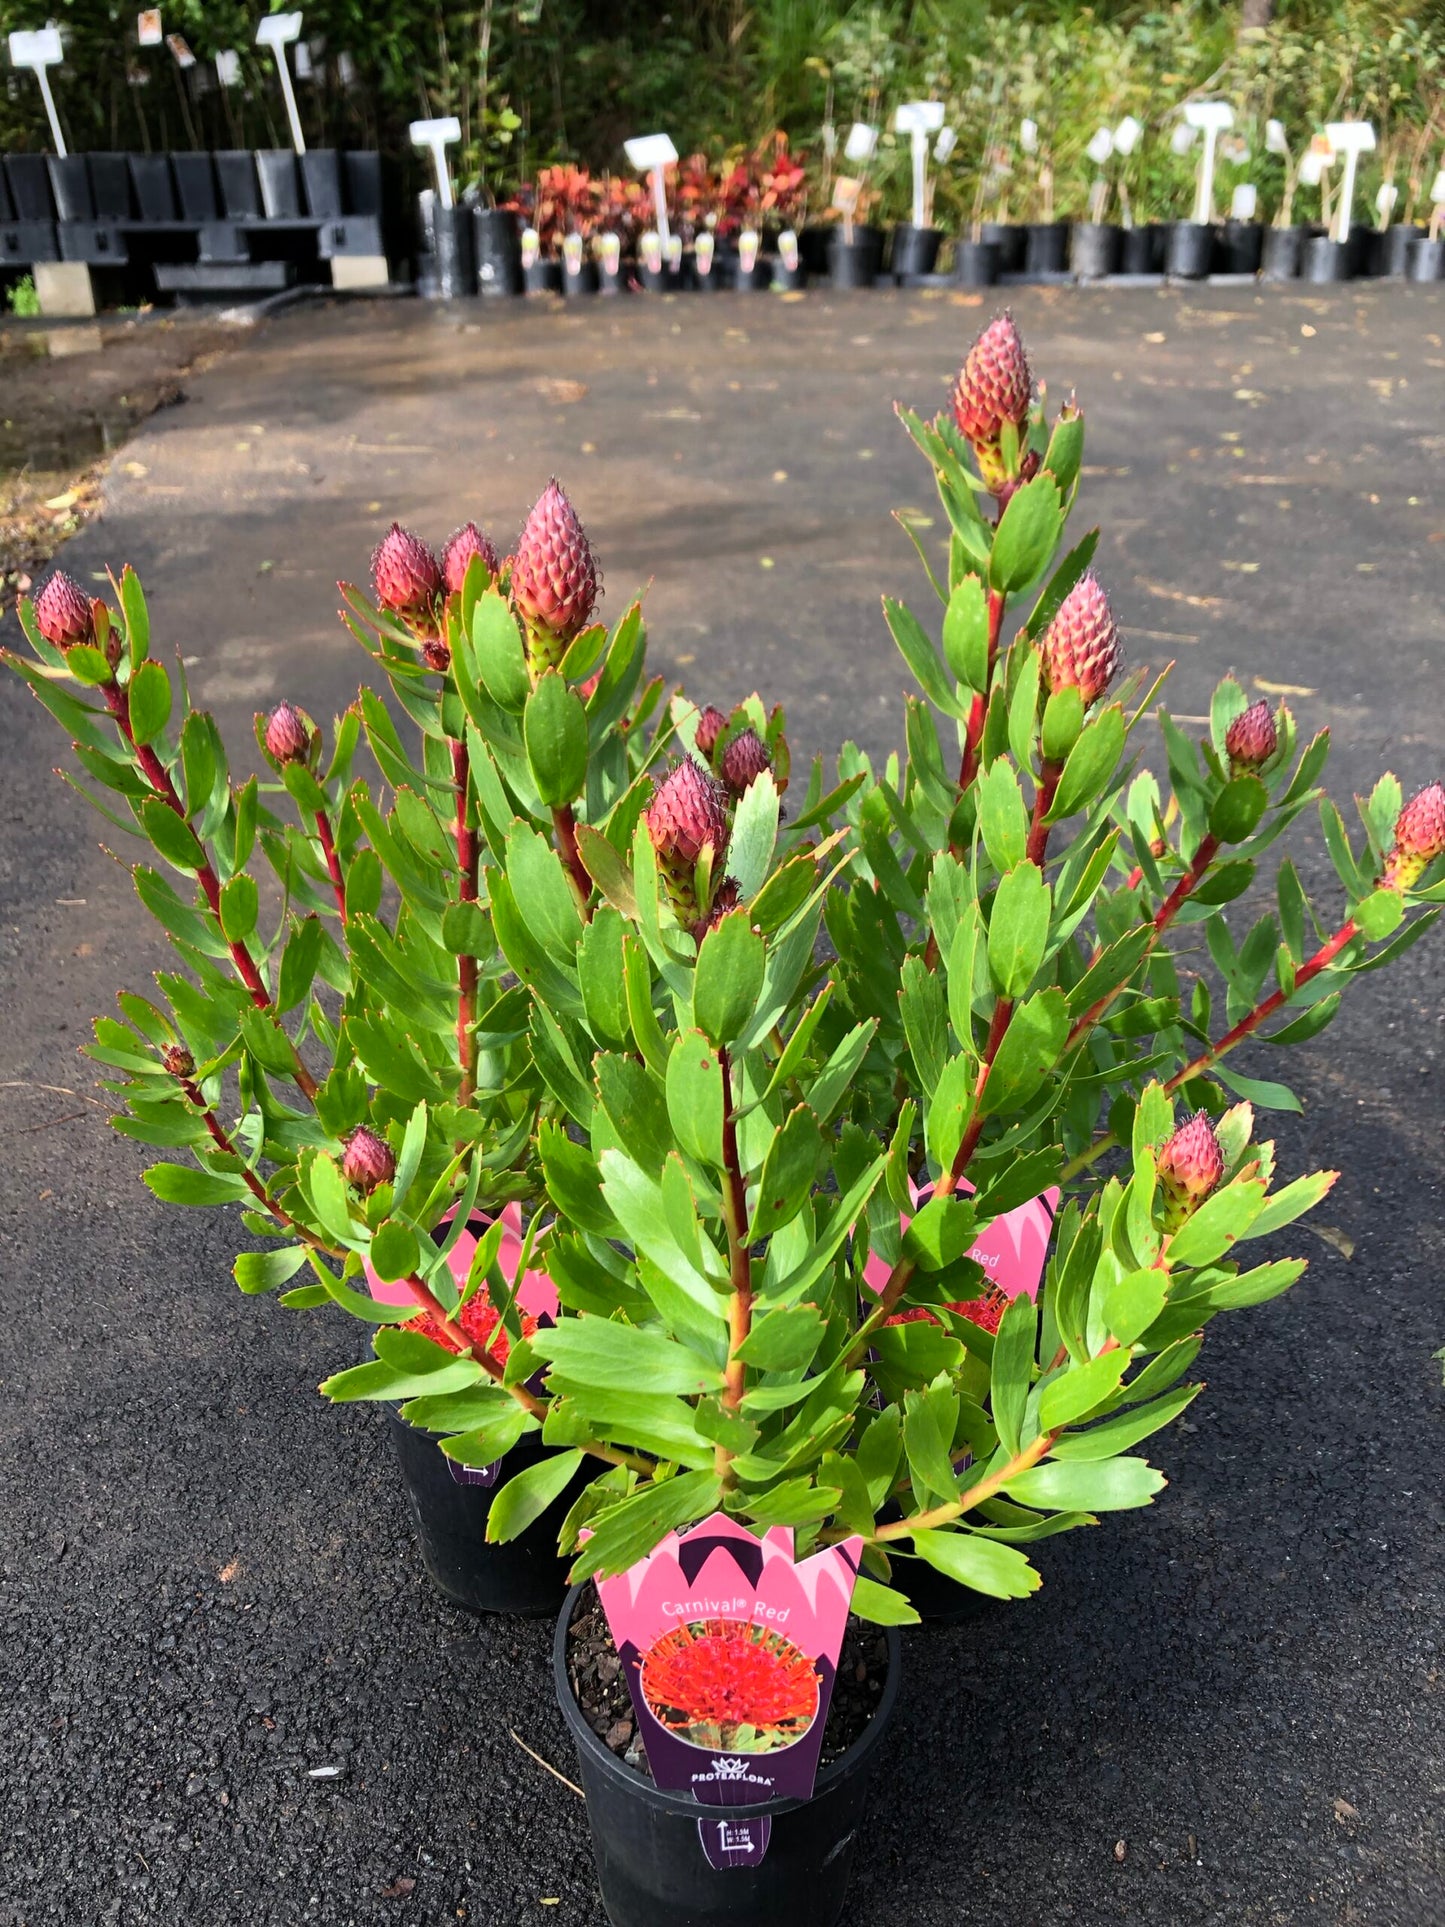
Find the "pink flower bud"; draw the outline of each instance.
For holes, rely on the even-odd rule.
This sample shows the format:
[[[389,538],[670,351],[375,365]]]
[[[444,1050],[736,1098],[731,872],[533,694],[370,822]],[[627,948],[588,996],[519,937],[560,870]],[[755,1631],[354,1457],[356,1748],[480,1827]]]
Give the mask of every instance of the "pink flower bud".
[[[1234,717],[1226,731],[1226,749],[1234,772],[1257,770],[1275,754],[1278,744],[1277,730],[1274,716],[1267,701],[1259,700]]]
[[[711,845],[716,860],[727,846],[728,828],[721,787],[693,757],[683,757],[657,787],[646,812],[647,830],[660,860],[695,864],[704,846]]]
[[[1165,1228],[1173,1232],[1215,1191],[1225,1175],[1223,1153],[1208,1114],[1201,1109],[1173,1132],[1158,1154],[1157,1167],[1163,1191]]]
[[[372,571],[377,602],[383,607],[401,615],[428,614],[442,589],[442,572],[432,550],[394,521],[390,529],[373,554]]]
[[[1394,844],[1387,856],[1382,881],[1384,887],[1403,891],[1414,886],[1432,862],[1445,853],[1445,786],[1437,780],[1424,787],[1402,807],[1396,820]]]
[[[468,565],[473,555],[481,556],[490,575],[495,577],[498,571],[498,561],[495,547],[489,537],[479,530],[474,522],[469,522],[451,535],[442,553],[442,570],[447,593],[458,593],[462,587]]]
[[[293,704],[283,701],[268,716],[264,731],[265,750],[275,762],[282,765],[307,762],[312,754],[313,730],[304,714]]]
[[[534,506],[519,538],[511,572],[511,587],[514,604],[531,631],[540,631],[558,645],[567,643],[587,624],[599,592],[599,573],[580,520],[562,488],[553,479]],[[542,649],[548,667],[559,651]]]
[[[741,901],[741,891],[738,882],[733,877],[725,877],[718,885],[714,893],[710,907],[702,923],[701,929],[695,933],[699,942],[702,936],[719,925],[724,917],[739,908]]]
[[[42,587],[33,604],[36,624],[42,636],[55,648],[65,650],[77,644],[93,642],[94,636],[94,619],[91,601],[77,583],[66,573],[56,570]]]
[[[1050,694],[1067,687],[1078,687],[1086,707],[1104,693],[1120,667],[1122,656],[1117,627],[1106,596],[1092,570],[1087,571],[1068,594],[1039,641],[1039,652],[1046,686]]]
[[[1020,336],[1007,310],[988,325],[968,352],[954,392],[953,401],[955,420],[962,435],[975,445],[997,446],[1004,422],[1021,427],[1027,418],[1033,380]]]
[[[756,778],[771,767],[772,758],[762,739],[749,727],[730,741],[723,753],[720,771],[723,783],[734,798],[740,798]]]
[[[192,1053],[184,1046],[178,1043],[173,1043],[166,1046],[162,1054],[162,1062],[167,1073],[179,1080],[186,1081],[194,1077],[195,1063]]]
[[[363,1124],[355,1128],[346,1142],[341,1168],[347,1182],[365,1193],[369,1193],[382,1183],[390,1183],[395,1174],[396,1162],[392,1150],[383,1139]]]
[[[723,711],[709,704],[700,714],[695,735],[695,747],[699,756],[710,760],[719,735],[726,725],[727,719]]]

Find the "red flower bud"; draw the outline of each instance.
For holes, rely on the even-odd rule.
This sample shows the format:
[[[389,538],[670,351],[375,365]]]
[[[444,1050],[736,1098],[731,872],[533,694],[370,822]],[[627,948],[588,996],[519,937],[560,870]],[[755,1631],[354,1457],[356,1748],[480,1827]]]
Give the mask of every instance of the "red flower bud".
[[[305,763],[310,758],[313,740],[313,729],[305,715],[292,703],[284,701],[269,714],[264,728],[264,743],[267,752],[277,764]]]
[[[694,864],[705,845],[711,845],[716,859],[727,846],[728,827],[720,785],[691,757],[682,758],[657,787],[645,814],[649,835],[659,857],[665,861],[678,860],[689,865]]]
[[[727,719],[723,712],[710,704],[700,714],[695,735],[695,746],[699,756],[710,759],[719,734],[725,726]]]
[[[1039,641],[1039,651],[1047,689],[1051,694],[1065,687],[1078,687],[1086,707],[1102,695],[1119,669],[1122,658],[1118,630],[1106,596],[1092,570],[1087,571],[1068,594]]]
[[[495,576],[498,571],[498,561],[495,547],[490,538],[476,527],[475,522],[468,522],[448,539],[442,554],[442,570],[447,593],[459,592],[463,584],[468,565],[473,555],[481,556],[490,575]]]
[[[430,611],[442,589],[442,574],[436,558],[426,545],[395,522],[372,555],[372,572],[377,601],[383,607],[401,615],[419,615]]]
[[[192,1053],[184,1046],[178,1043],[173,1043],[166,1046],[162,1054],[162,1062],[167,1073],[179,1080],[190,1080],[195,1072],[195,1063]]]
[[[771,767],[772,757],[762,740],[753,729],[748,728],[730,741],[723,754],[720,771],[723,782],[733,797],[739,798],[759,775]]]
[[[557,645],[569,642],[587,623],[599,592],[599,575],[586,534],[565,492],[553,479],[534,506],[519,538],[511,572],[511,589],[515,605],[531,632],[539,631]],[[542,648],[544,666],[554,666],[561,650]]]
[[[1401,810],[1396,821],[1394,844],[1387,857],[1382,882],[1384,887],[1400,890],[1412,888],[1432,862],[1445,853],[1445,786],[1437,780],[1421,789]]]
[[[395,1175],[396,1161],[390,1146],[372,1130],[363,1125],[356,1127],[347,1139],[341,1166],[342,1173],[347,1182],[365,1193],[369,1193],[382,1183],[389,1183]]]
[[[41,634],[53,647],[63,650],[80,643],[90,643],[94,637],[94,618],[91,602],[77,583],[66,573],[56,570],[42,587],[33,604],[36,624]]]
[[[1157,1167],[1164,1195],[1165,1229],[1175,1231],[1216,1190],[1224,1175],[1224,1156],[1209,1115],[1201,1109],[1173,1132],[1158,1154]]]
[[[1021,427],[1027,418],[1033,380],[1023,345],[1010,313],[1006,311],[989,324],[969,350],[955,389],[953,400],[954,416],[961,434],[975,445],[997,446],[1004,422]]]
[[[1273,714],[1267,701],[1259,700],[1234,717],[1226,731],[1226,749],[1234,772],[1257,770],[1275,754],[1278,744],[1277,728]]]
[[[695,933],[700,943],[702,936],[718,926],[724,917],[738,908],[741,902],[741,889],[735,878],[726,877],[718,885],[713,895],[710,907],[700,929]]]

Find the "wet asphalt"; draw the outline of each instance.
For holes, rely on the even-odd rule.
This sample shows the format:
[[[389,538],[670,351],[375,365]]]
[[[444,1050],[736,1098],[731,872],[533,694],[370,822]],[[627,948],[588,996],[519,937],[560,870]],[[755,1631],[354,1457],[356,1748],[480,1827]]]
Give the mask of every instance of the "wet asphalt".
[[[517,1743],[572,1773],[544,1623],[467,1620],[427,1589],[376,1413],[327,1410],[313,1389],[358,1343],[343,1314],[290,1316],[229,1283],[238,1229],[221,1214],[163,1211],[137,1181],[147,1155],[108,1131],[80,1045],[91,1015],[163,962],[99,820],[51,774],[60,739],[13,678],[0,682],[0,1632],[0,1925],[442,1923],[602,1927],[581,1803]],[[1278,1126],[1283,1165],[1343,1170],[1318,1224],[1280,1239],[1312,1266],[1284,1300],[1213,1324],[1201,1365],[1209,1388],[1154,1452],[1171,1483],[1155,1506],[1041,1547],[1042,1593],[963,1627],[910,1634],[903,1691],[845,1919],[857,1927],[1355,1923],[1427,1927],[1445,1917],[1441,1505],[1441,1029],[1445,944],[1426,941],[1389,975],[1364,978],[1337,1024],[1290,1065],[1307,1107]],[[144,577],[158,646],[179,648],[242,761],[252,711],[288,695],[327,719],[354,693],[363,660],[335,619],[337,576],[358,577],[392,514],[436,540],[471,515],[508,542],[549,474],[568,484],[605,567],[609,610],[647,583],[654,663],[704,698],[782,700],[798,754],[899,742],[901,669],[877,611],[879,592],[928,595],[892,507],[937,544],[941,518],[890,402],[932,409],[987,310],[972,297],[909,294],[647,300],[499,314],[374,302],[291,311],[201,376],[116,456],[104,514],[62,557],[80,578],[130,559]],[[1332,785],[1342,800],[1390,767],[1411,787],[1442,771],[1445,549],[1445,288],[1019,291],[1012,307],[1056,399],[1075,386],[1090,423],[1080,528],[1103,522],[1100,564],[1136,662],[1174,662],[1173,709],[1197,717],[1226,668],[1335,733]],[[1299,861],[1334,904],[1312,825]]]

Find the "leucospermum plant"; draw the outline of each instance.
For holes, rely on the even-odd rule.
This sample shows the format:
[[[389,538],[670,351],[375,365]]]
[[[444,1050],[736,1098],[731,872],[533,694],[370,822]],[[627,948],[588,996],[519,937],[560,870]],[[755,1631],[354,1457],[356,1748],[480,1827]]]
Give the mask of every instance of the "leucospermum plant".
[[[499,1488],[488,1530],[510,1537],[592,1465],[562,1534],[577,1575],[613,1573],[719,1505],[753,1527],[793,1526],[800,1548],[858,1533],[866,1544],[857,1610],[904,1622],[916,1563],[1003,1598],[1035,1589],[1030,1542],[1153,1498],[1165,1481],[1138,1449],[1187,1407],[1204,1324],[1286,1290],[1304,1261],[1243,1256],[1326,1194],[1330,1172],[1280,1182],[1255,1111],[1295,1100],[1224,1061],[1248,1038],[1291,1044],[1323,1028],[1351,976],[1391,960],[1438,915],[1445,794],[1435,783],[1407,804],[1388,776],[1362,806],[1363,846],[1318,789],[1328,747],[1225,680],[1202,744],[1160,712],[1164,780],[1143,758],[1155,691],[1128,677],[1090,534],[1056,560],[1080,475],[1084,420],[1070,402],[1049,425],[1007,316],[974,345],[948,414],[903,422],[931,464],[951,531],[936,629],[894,603],[884,613],[919,690],[905,712],[906,755],[880,774],[847,745],[831,792],[816,761],[799,797],[780,721],[755,696],[725,712],[641,687],[640,615],[594,626],[595,566],[566,498],[550,490],[506,561],[466,531],[442,563],[397,530],[377,553],[374,603],[347,591],[348,615],[421,737],[409,753],[378,697],[363,691],[325,762],[309,718],[278,711],[260,732],[280,786],[232,785],[209,720],[190,712],[167,734],[173,684],[148,658],[139,588],[123,576],[117,614],[52,583],[26,617],[39,662],[18,665],[77,741],[80,757],[189,889],[136,873],[190,968],[97,1033],[138,1135],[193,1151],[201,1170],[157,1166],[152,1187],[190,1202],[242,1201],[275,1248],[237,1261],[241,1283],[261,1290],[311,1268],[290,1303],[335,1302],[375,1324],[375,1359],[326,1382],[332,1398],[390,1398],[462,1463],[489,1464],[529,1433],[551,1450]],[[993,1291],[970,1253],[988,1225],[1058,1184],[1067,1192],[1038,1296]],[[1312,904],[1288,860],[1275,864],[1273,908],[1260,907],[1259,866],[1296,817],[1318,807],[1343,889],[1337,915]],[[483,1238],[460,1296],[446,1264],[452,1225],[515,1198],[526,1213],[521,1262],[506,1276],[497,1233]],[[514,1296],[528,1265],[549,1271],[562,1307],[553,1327],[522,1322]],[[252,848],[270,865],[275,936],[261,941]],[[1203,939],[1218,992],[1181,969],[1179,939]],[[386,807],[350,769],[363,738],[387,790]],[[407,1302],[368,1296],[365,1267]]]

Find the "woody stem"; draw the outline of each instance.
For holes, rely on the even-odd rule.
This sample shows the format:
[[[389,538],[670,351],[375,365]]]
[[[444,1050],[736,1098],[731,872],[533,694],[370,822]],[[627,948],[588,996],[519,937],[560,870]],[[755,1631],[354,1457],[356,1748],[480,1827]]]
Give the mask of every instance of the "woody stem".
[[[578,843],[576,817],[571,805],[561,805],[552,811],[558,851],[584,923],[591,920],[592,880],[582,860]]]
[[[459,901],[476,902],[478,896],[479,854],[477,835],[470,822],[470,778],[469,755],[465,741],[453,738],[450,743],[455,800],[455,839],[457,855]],[[476,1059],[475,1026],[478,973],[477,958],[464,951],[458,954],[458,1005],[456,1033],[461,1076],[459,1103],[469,1105],[475,1090]]]
[[[342,924],[347,923],[347,912],[344,880],[336,848],[334,835],[328,814],[324,809],[316,812],[315,820],[318,838],[323,852]]]
[[[751,1262],[747,1241],[746,1188],[738,1150],[729,1057],[725,1048],[718,1051],[724,1094],[723,1150],[724,1173],[723,1210],[728,1235],[732,1288],[729,1306],[729,1351],[721,1402],[726,1410],[737,1412],[746,1387],[746,1366],[738,1352],[751,1330],[753,1296]],[[734,1453],[721,1443],[716,1448],[715,1459],[717,1474],[726,1486],[736,1483],[731,1464]]]

